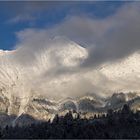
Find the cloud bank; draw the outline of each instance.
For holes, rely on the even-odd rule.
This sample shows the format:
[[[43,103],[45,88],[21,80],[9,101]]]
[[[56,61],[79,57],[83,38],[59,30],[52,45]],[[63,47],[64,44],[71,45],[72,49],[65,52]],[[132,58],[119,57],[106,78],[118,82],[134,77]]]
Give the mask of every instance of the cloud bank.
[[[26,29],[18,33],[19,41],[20,39],[21,44],[24,44],[23,50],[27,49],[26,53],[33,54],[35,50],[36,51],[40,50],[45,47],[48,46],[44,43],[49,42],[48,39],[54,38],[57,36],[62,36],[68,38],[73,41],[84,47],[88,50],[89,54],[89,56],[85,61],[82,66],[89,67],[95,67],[105,62],[110,61],[114,61],[121,58],[125,57],[133,53],[138,50],[139,50],[140,43],[139,38],[140,34],[140,30],[139,26],[140,22],[140,18],[139,14],[140,10],[140,5],[136,2],[134,3],[128,3],[121,7],[120,7],[116,13],[112,15],[102,19],[86,17],[85,15],[83,16],[67,16],[67,18],[59,24],[52,27],[53,28],[45,29]],[[19,47],[18,45],[15,47]]]

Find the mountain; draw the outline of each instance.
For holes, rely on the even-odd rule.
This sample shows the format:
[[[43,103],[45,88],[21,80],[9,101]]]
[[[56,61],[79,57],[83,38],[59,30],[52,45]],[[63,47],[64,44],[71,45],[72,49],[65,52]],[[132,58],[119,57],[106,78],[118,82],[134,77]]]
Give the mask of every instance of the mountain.
[[[48,46],[43,47],[43,49],[29,55],[30,60],[25,61],[28,57],[21,48],[11,51],[6,51],[0,50],[0,102],[1,122],[6,119],[15,123],[22,120],[30,120],[26,122],[33,120],[47,120],[54,117],[54,115],[58,113],[63,114],[69,110],[75,110],[82,113],[98,113],[107,112],[108,109],[118,109],[122,107],[125,103],[129,104],[134,110],[139,109],[139,99],[140,63],[140,53],[135,53],[130,56],[123,59],[111,62],[107,62],[97,67],[85,67],[82,65],[88,57],[90,53],[87,49],[70,40],[58,37],[51,41],[54,42]]]

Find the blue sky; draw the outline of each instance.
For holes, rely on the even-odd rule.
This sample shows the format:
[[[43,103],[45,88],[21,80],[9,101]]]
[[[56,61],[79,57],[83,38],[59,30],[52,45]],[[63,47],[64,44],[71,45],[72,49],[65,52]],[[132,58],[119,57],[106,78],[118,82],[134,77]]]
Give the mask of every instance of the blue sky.
[[[21,2],[8,2],[1,1],[0,4],[0,49],[8,50],[13,49],[13,48],[17,41],[16,34],[16,32],[18,32],[27,28],[48,28],[53,27],[53,26],[58,24],[64,20],[67,16],[76,15],[80,16],[83,15],[89,16],[91,18],[104,18],[111,15],[112,14],[114,14],[117,9],[125,3],[125,2],[96,2],[90,2],[92,1],[86,2],[54,2],[56,1],[50,2]]]

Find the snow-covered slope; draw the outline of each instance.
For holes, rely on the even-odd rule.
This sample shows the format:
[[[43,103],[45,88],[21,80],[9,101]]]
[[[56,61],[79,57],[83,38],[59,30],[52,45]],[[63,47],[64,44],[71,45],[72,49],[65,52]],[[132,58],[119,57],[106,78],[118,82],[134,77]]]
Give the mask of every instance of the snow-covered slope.
[[[135,77],[135,76],[140,77],[140,53],[137,52],[137,53],[132,54],[132,55],[121,60],[119,60],[115,62],[111,62],[107,64],[104,65],[104,67],[102,67],[101,71],[108,77],[114,79],[118,78],[122,78]]]

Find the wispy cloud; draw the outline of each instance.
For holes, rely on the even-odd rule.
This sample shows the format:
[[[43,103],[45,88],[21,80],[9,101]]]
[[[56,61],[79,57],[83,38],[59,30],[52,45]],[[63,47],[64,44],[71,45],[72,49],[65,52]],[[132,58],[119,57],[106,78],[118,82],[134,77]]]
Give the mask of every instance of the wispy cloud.
[[[27,21],[25,22],[30,21],[34,21],[36,18],[30,15],[17,15],[16,17],[12,18],[9,20],[8,19],[8,23],[17,23],[24,22]]]

